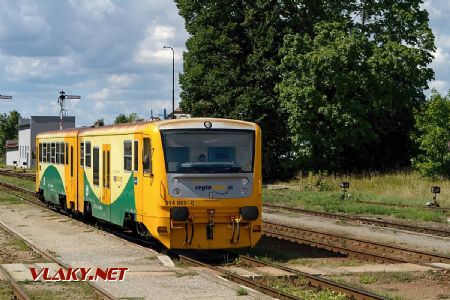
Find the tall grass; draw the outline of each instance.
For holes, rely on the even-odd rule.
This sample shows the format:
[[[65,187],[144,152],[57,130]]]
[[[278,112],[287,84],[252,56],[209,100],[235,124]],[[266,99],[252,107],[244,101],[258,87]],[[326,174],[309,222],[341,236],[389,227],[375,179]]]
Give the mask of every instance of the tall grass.
[[[279,190],[263,189],[263,201],[270,203],[297,206],[321,211],[365,215],[378,215],[404,219],[430,221],[446,223],[448,216],[442,211],[426,209],[425,203],[432,200],[431,186],[436,185],[441,186],[441,193],[438,197],[441,207],[450,207],[450,180],[432,180],[420,177],[417,173],[397,173],[393,174],[366,176],[334,176],[312,175],[296,179],[289,182],[283,182],[277,183],[289,186],[288,190]],[[389,204],[423,206],[425,209],[403,208],[388,206],[381,204]],[[340,184],[343,180],[351,183],[345,194],[345,198],[341,200],[342,192]],[[366,201],[379,203],[379,205],[361,203]]]
[[[316,181],[322,181],[321,185],[324,186],[323,191],[341,191],[339,184],[343,181],[350,181],[350,188],[346,191],[351,194],[356,194],[367,195],[368,200],[379,200],[383,197],[382,202],[387,202],[412,205],[422,205],[426,202],[432,200],[431,187],[435,185],[441,187],[441,194],[438,195],[438,200],[442,206],[450,207],[450,180],[434,180],[422,177],[418,173],[412,172],[402,172],[393,174],[366,176],[325,176],[313,175],[287,182],[281,183],[291,186],[296,190],[300,191],[315,190],[310,187]]]

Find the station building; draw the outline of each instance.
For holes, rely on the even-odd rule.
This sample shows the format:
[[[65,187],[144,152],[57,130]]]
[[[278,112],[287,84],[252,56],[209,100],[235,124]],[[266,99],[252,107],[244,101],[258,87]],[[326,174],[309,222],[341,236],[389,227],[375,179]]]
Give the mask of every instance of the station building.
[[[20,118],[18,126],[19,131],[18,136],[18,142],[16,152],[11,148],[11,152],[8,156],[8,149],[6,153],[6,165],[17,166],[23,168],[33,168],[35,165],[35,143],[36,135],[42,132],[54,130],[58,130],[60,127],[60,116],[32,116],[29,118]],[[75,128],[75,116],[65,116],[63,120],[63,129]]]
[[[6,143],[5,149],[6,165],[15,166],[19,165],[18,164],[19,159],[18,140],[17,139],[13,140],[7,140]]]

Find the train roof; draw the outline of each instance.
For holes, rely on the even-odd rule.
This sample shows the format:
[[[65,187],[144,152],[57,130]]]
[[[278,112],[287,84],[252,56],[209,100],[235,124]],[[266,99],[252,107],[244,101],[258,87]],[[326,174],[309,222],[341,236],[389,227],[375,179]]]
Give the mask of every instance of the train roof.
[[[86,127],[49,131],[37,134],[37,138],[53,138],[76,137],[77,135],[84,136],[119,134],[125,134],[141,132],[145,130],[149,130],[153,127],[161,130],[170,129],[206,128],[204,124],[207,120],[212,123],[212,128],[221,129],[240,129],[255,130],[258,126],[256,123],[230,119],[212,118],[189,118],[187,119],[176,119],[157,121],[152,121],[131,123],[94,127]]]

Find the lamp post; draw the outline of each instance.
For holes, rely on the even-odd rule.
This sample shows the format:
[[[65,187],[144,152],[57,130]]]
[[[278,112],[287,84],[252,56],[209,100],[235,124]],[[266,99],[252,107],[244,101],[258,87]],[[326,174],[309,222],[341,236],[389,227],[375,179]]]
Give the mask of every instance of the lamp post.
[[[172,63],[173,61],[172,76],[172,119],[176,118],[175,117],[174,112],[175,107],[174,106],[174,49],[170,46],[163,46],[163,48],[167,49],[171,49],[172,51],[173,56]]]

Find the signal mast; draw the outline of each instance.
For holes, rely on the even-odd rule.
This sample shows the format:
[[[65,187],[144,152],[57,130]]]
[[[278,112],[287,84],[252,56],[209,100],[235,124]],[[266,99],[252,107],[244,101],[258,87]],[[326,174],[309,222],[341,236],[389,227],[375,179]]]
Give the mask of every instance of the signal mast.
[[[81,99],[81,97],[80,96],[72,95],[66,95],[64,91],[62,90],[60,91],[60,95],[58,98],[58,103],[60,106],[60,130],[64,129],[63,128],[63,118],[65,114],[66,111],[65,106],[65,100],[70,99]]]

